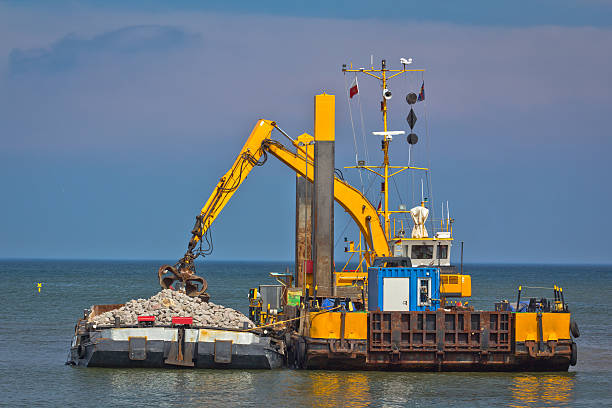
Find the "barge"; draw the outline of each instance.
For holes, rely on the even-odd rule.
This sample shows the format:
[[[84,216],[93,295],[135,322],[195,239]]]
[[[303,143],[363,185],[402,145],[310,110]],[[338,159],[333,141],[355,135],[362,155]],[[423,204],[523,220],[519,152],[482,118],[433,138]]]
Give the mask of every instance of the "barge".
[[[97,305],[86,312],[76,325],[67,364],[89,367],[140,368],[180,368],[251,369],[272,369],[284,367],[285,349],[284,342],[268,336],[264,336],[254,331],[194,326],[192,317],[173,317],[171,325],[156,325],[153,316],[141,316],[137,326],[127,326],[118,321],[114,326],[97,326],[90,320],[103,310],[105,312],[123,306],[119,305]]]

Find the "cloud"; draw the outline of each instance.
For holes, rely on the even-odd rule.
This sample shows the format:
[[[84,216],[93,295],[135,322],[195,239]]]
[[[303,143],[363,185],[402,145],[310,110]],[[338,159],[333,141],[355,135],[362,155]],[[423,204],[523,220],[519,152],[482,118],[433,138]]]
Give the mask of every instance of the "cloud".
[[[71,34],[37,47],[21,47],[10,52],[9,74],[0,80],[0,115],[5,115],[0,130],[15,136],[6,143],[6,149],[58,149],[62,151],[134,149],[183,150],[188,146],[206,147],[216,138],[223,138],[234,151],[257,117],[276,119],[294,133],[310,130],[312,123],[310,116],[313,93],[325,90],[340,96],[339,115],[345,115],[344,86],[339,68],[353,58],[357,67],[368,64],[371,51],[378,62],[382,55],[395,67],[400,56],[414,57],[416,67],[424,67],[430,116],[439,130],[465,133],[463,143],[486,145],[494,141],[512,149],[522,144],[549,144],[578,132],[578,124],[594,128],[588,135],[599,144],[603,139],[599,122],[603,112],[609,111],[612,63],[606,44],[612,43],[612,30],[580,27],[541,27],[517,28],[459,26],[451,24],[400,23],[371,20],[356,21],[257,16],[238,16],[176,13],[167,15],[104,15],[91,24],[102,30],[88,36]],[[396,96],[391,107],[392,126],[406,127],[401,95],[420,86],[420,74],[391,83]],[[367,128],[378,126],[377,98],[365,107]],[[522,131],[511,144],[508,126],[500,131],[496,126],[502,122]],[[376,93],[377,83],[363,79],[363,91]],[[103,31],[104,22],[132,23]],[[489,135],[492,131],[505,136],[492,139]],[[387,34],[384,43],[378,39],[382,31]]]
[[[9,55],[9,73],[13,75],[32,73],[52,73],[68,71],[73,71],[77,66],[94,63],[107,58],[130,58],[144,54],[164,54],[188,46],[198,39],[197,35],[191,34],[180,28],[176,27],[153,25],[141,25],[139,26],[130,26],[100,34],[91,38],[82,38],[75,34],[69,34],[57,41],[47,48],[23,49],[14,49]]]

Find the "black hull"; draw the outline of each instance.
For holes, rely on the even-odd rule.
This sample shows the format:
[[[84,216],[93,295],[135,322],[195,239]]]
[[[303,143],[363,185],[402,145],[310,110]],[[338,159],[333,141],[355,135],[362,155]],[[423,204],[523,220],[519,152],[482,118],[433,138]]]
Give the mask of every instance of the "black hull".
[[[154,340],[143,341],[141,346],[137,349],[127,340],[117,340],[101,337],[101,332],[91,332],[84,336],[76,336],[72,346],[67,364],[86,367],[129,368],[189,368],[212,369],[274,369],[284,367],[284,359],[283,346],[279,347],[270,338],[253,336],[257,341],[251,344],[230,344],[229,340],[222,342],[225,346],[224,350],[218,350],[220,342],[211,341],[191,342],[183,342],[180,346],[176,341]]]

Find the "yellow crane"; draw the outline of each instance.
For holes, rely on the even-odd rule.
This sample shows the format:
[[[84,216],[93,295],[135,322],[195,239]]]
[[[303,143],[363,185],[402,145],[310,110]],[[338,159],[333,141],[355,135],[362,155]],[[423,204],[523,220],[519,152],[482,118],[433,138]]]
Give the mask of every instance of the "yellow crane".
[[[272,121],[261,119],[256,124],[232,166],[220,180],[197,217],[188,246],[187,252],[175,266],[163,265],[157,272],[162,288],[168,288],[177,280],[183,281],[187,295],[196,296],[203,295],[207,287],[206,281],[195,274],[194,260],[199,256],[207,254],[208,249],[202,247],[203,240],[207,240],[211,225],[253,168],[266,162],[267,154],[274,156],[296,173],[313,183],[314,175],[313,156],[305,141],[314,139],[306,133],[296,140],[292,139]],[[364,255],[368,266],[376,257],[390,256],[389,247],[384,229],[376,210],[370,202],[360,191],[341,179],[334,177],[334,198],[352,218],[365,238],[367,249]],[[279,142],[271,139],[271,134],[274,129],[278,130],[291,141],[296,148],[296,152],[291,151]]]

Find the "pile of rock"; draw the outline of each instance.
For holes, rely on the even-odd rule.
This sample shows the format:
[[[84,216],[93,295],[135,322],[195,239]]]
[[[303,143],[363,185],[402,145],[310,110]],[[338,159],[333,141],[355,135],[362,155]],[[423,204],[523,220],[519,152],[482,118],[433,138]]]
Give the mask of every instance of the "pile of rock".
[[[114,325],[116,316],[120,318],[121,325],[137,325],[138,316],[155,316],[155,325],[170,325],[173,316],[193,317],[193,324],[197,326],[243,329],[245,322],[249,328],[256,326],[245,315],[233,309],[217,305],[211,302],[205,302],[198,298],[190,298],[184,292],[166,289],[148,299],[131,300],[119,309],[112,310],[91,318],[91,322],[98,325]]]

